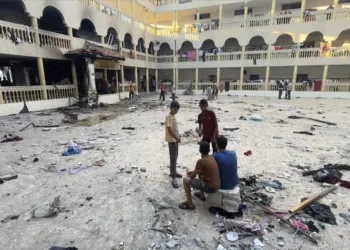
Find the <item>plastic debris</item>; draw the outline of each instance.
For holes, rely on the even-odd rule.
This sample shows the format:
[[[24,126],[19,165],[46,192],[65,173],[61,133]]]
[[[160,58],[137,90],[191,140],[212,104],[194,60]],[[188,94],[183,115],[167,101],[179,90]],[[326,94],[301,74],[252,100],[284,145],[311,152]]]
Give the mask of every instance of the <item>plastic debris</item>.
[[[235,232],[228,232],[226,236],[228,238],[226,239],[232,242],[239,240],[237,239],[239,238],[237,233]]]

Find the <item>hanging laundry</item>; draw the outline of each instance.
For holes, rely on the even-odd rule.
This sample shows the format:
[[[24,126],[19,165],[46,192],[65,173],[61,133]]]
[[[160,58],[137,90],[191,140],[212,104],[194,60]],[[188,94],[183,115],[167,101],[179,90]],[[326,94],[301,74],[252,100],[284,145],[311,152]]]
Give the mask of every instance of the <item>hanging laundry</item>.
[[[274,50],[277,51],[281,50],[283,48],[280,46],[274,46]]]
[[[203,50],[199,50],[198,54],[200,55],[198,56],[202,56],[204,52]]]
[[[187,54],[188,59],[192,61],[196,61],[197,53],[196,51],[188,51]]]

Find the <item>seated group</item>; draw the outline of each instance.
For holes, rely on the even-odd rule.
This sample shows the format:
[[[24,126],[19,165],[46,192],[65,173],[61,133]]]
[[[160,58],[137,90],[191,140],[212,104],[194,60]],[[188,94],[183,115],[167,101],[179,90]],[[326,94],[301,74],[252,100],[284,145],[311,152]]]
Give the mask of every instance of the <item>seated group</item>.
[[[210,146],[208,142],[202,142],[200,145],[199,150],[201,154],[201,159],[197,161],[194,171],[188,172],[186,177],[183,180],[184,187],[187,199],[188,200],[178,205],[181,209],[190,210],[194,210],[195,206],[193,203],[191,193],[191,187],[201,191],[194,194],[194,195],[204,202],[206,199],[203,193],[213,194],[220,190],[233,190],[238,184],[239,180],[237,170],[237,157],[235,152],[226,150],[227,140],[224,136],[218,136],[216,140],[216,145],[218,152],[211,155],[209,155],[210,150]],[[196,179],[197,175],[199,179]]]

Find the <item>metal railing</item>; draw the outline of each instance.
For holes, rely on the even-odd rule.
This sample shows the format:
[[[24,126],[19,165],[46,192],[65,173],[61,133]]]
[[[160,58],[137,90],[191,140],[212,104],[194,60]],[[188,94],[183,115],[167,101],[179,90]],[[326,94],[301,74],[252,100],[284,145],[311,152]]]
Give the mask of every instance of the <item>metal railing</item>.
[[[140,52],[136,52],[136,58],[139,60],[146,61],[147,56],[146,55],[145,53]]]
[[[60,85],[52,86],[50,85],[46,86],[47,90],[47,95],[49,100],[56,99],[68,98],[72,96],[75,96],[75,87],[72,83],[71,85]]]
[[[157,62],[160,63],[169,63],[174,62],[174,57],[172,56],[158,56],[157,58]]]
[[[221,62],[222,61],[226,61],[241,60],[242,54],[242,52],[223,52],[219,54]]]

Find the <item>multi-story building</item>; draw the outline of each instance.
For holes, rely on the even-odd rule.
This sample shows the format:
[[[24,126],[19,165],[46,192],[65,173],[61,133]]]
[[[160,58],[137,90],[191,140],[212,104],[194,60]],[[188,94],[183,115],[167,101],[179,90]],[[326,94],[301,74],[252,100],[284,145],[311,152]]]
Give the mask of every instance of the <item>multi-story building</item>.
[[[81,50],[86,42],[101,46],[94,57],[95,79],[97,88],[100,93],[100,102],[116,102],[126,93],[130,82],[134,83],[139,91],[154,91],[160,81],[173,82],[180,89],[184,89],[191,85],[200,92],[205,86],[225,82],[227,89],[238,93],[249,92],[256,94],[276,92],[276,80],[288,79],[292,82],[293,90],[311,95],[315,92],[320,95],[346,97],[350,95],[350,0],[153,0],[3,0],[0,4],[0,115],[19,112],[25,100],[30,110],[48,109],[68,105],[71,96],[83,96],[87,94],[87,88],[84,83],[86,76],[84,69],[84,54]],[[117,93],[111,93],[105,87],[103,77],[111,82],[115,78]],[[70,55],[78,51],[82,57],[73,59]]]

